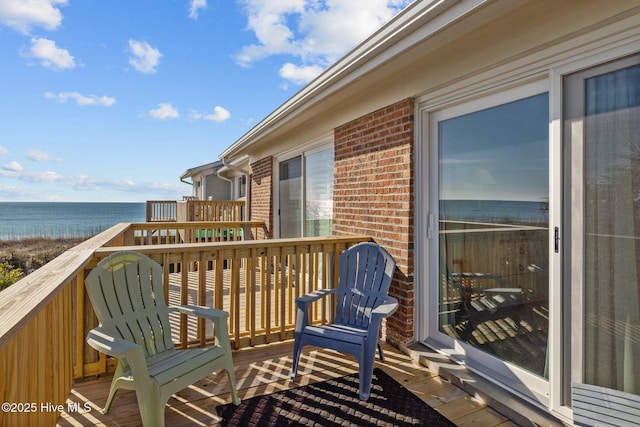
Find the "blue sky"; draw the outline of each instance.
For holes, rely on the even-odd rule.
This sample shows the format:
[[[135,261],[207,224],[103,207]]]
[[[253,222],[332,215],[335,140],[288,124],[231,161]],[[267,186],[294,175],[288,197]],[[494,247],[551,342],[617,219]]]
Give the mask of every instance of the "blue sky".
[[[406,0],[0,0],[0,201],[143,201],[153,199],[176,200],[192,191],[178,179],[186,169],[216,160],[222,151],[321,72],[410,3]]]

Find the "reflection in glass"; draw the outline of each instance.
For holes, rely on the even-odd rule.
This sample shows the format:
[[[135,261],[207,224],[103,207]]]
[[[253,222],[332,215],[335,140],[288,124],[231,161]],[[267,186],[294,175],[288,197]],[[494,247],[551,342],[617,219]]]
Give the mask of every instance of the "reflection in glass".
[[[280,163],[279,168],[279,198],[280,220],[280,236],[284,238],[301,237],[301,232],[302,184],[302,161],[300,156],[294,158]]]
[[[548,119],[548,94],[545,93],[439,122],[439,265],[440,277],[439,304],[440,308],[439,327],[442,332],[540,376],[547,377],[548,297]]]
[[[307,155],[305,159],[305,223],[304,236],[307,237],[331,235],[333,204],[333,167],[334,163],[333,154],[333,150],[330,149]]]

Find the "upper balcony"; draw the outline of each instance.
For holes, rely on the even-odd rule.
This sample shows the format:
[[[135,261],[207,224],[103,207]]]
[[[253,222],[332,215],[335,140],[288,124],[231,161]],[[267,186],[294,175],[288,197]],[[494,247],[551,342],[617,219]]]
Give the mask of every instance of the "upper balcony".
[[[101,259],[116,251],[130,249],[144,253],[163,266],[166,298],[169,304],[195,304],[219,308],[229,312],[229,332],[234,352],[241,399],[322,379],[340,372],[357,372],[357,364],[335,353],[315,352],[302,362],[301,376],[294,384],[287,378],[291,362],[291,346],[295,325],[295,298],[310,291],[333,286],[339,274],[338,254],[351,245],[372,239],[367,236],[338,236],[292,239],[263,239],[263,223],[240,221],[170,222],[119,224],[71,249],[0,294],[0,372],[2,401],[10,403],[36,403],[35,411],[0,412],[0,426],[85,425],[101,424],[106,425],[139,425],[135,395],[124,393],[117,410],[105,415],[99,413],[108,392],[108,378],[115,368],[115,361],[86,346],[86,333],[98,323],[84,288],[84,278]],[[483,418],[483,425],[510,425],[508,420],[438,377],[425,389],[423,380],[434,376],[399,349],[389,349],[390,357],[381,366],[402,381],[415,383],[414,392],[460,425]],[[167,410],[176,425],[211,425],[216,425],[215,406],[231,399],[223,388],[218,395],[194,403],[171,399]],[[213,340],[212,324],[188,321],[184,316],[177,315],[171,318],[176,346],[182,348],[202,346]],[[311,314],[315,323],[325,322],[333,316],[329,305],[317,305]],[[83,413],[68,411],[70,401],[90,405],[91,411]],[[43,403],[59,409],[43,410]]]
[[[202,221],[244,221],[246,216],[246,204],[244,201],[210,200],[198,200],[189,197],[182,201],[160,200],[146,201],[146,222],[171,222]]]

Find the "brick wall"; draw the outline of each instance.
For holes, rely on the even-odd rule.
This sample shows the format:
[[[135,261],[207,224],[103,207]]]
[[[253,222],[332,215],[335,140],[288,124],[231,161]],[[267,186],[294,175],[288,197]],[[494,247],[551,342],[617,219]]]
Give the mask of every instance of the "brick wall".
[[[333,232],[338,235],[354,233],[372,236],[376,242],[385,247],[396,260],[398,266],[390,292],[401,303],[398,311],[386,321],[385,337],[389,342],[406,343],[413,339],[414,319],[414,225],[413,211],[414,205],[413,141],[414,129],[414,103],[412,99],[406,99],[353,121],[335,129],[334,209]]]
[[[250,200],[251,206],[251,220],[256,221],[264,221],[266,228],[264,231],[267,238],[272,238],[273,228],[272,220],[273,218],[273,188],[272,184],[273,170],[273,157],[267,157],[251,164]],[[263,239],[265,236],[257,236]]]

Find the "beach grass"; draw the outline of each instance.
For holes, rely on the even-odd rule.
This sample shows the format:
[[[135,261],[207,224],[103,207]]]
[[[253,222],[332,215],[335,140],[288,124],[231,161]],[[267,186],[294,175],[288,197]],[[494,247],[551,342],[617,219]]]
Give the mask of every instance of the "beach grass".
[[[0,240],[0,263],[6,262],[14,268],[20,268],[25,276],[50,261],[70,248],[86,240],[86,237],[64,237],[56,238],[35,237],[20,239]]]

